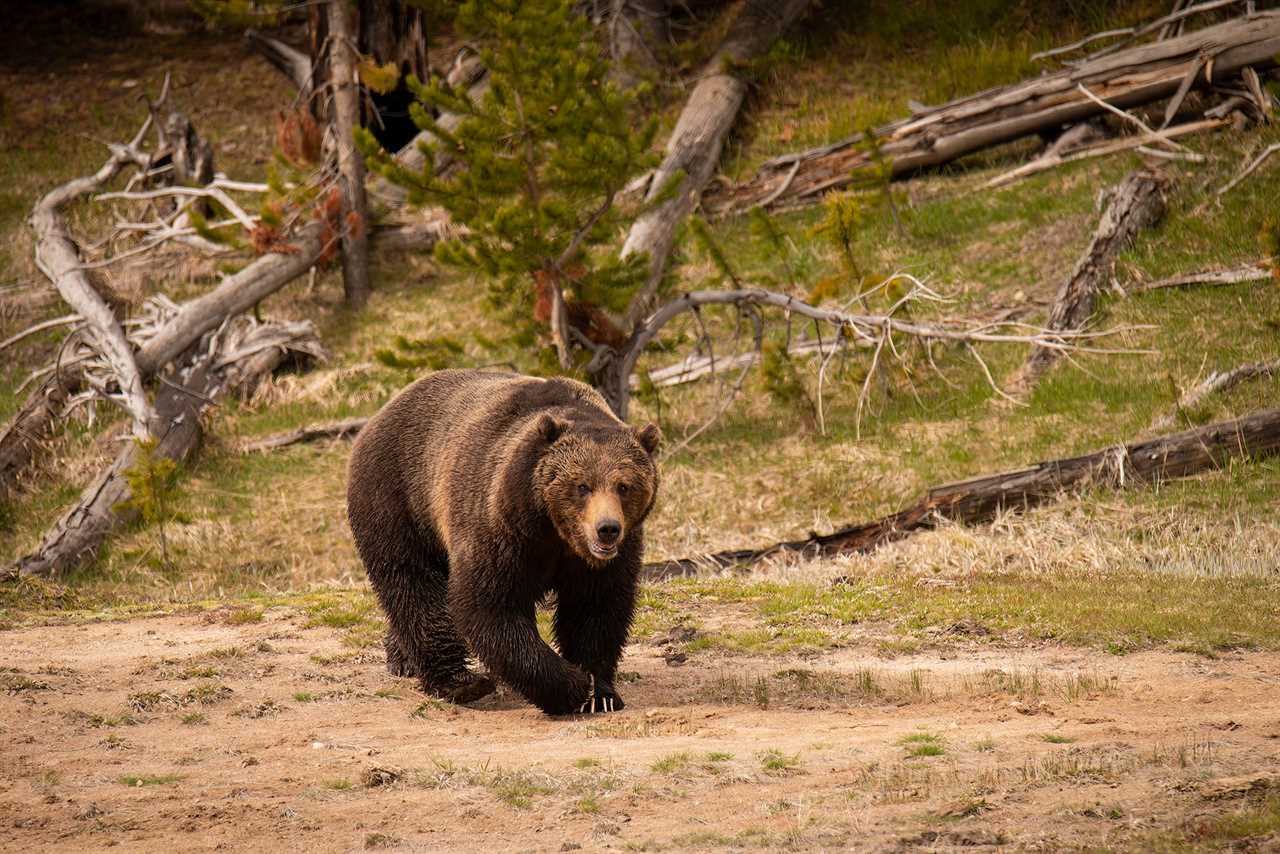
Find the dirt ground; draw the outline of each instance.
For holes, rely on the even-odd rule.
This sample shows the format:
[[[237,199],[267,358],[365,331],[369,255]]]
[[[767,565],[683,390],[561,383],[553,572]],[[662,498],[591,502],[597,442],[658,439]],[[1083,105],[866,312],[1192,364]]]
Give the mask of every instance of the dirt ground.
[[[260,621],[237,625],[233,611],[207,612],[0,632],[0,828],[0,850],[308,850],[528,851],[742,849],[842,850],[1144,848],[1155,833],[1190,829],[1271,786],[1280,763],[1280,655],[1246,652],[1215,659],[1161,651],[1117,656],[1058,646],[1010,646],[959,626],[923,652],[885,660],[869,649],[848,648],[808,658],[674,654],[676,638],[631,646],[623,664],[627,709],[608,716],[549,719],[508,693],[466,709],[425,701],[412,682],[387,675],[378,646],[352,651],[338,629],[308,626],[305,613],[275,606]],[[1274,850],[1275,839],[1257,839],[1251,850]]]

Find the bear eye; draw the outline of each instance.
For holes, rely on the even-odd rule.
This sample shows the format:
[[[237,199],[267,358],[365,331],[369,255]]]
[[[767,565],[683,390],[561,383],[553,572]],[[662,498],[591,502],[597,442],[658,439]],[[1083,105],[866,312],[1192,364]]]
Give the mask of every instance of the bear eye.
[[[626,496],[630,489],[629,485],[625,483],[620,483],[616,485],[616,490],[619,496]]]
[[[578,495],[584,497],[588,495],[591,491],[590,486],[584,483],[580,483],[577,487],[577,491]]]

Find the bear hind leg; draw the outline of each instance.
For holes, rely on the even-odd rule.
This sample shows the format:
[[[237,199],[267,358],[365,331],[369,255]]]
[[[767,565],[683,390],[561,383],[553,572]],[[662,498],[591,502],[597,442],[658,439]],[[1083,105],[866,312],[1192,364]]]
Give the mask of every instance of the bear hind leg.
[[[495,690],[492,680],[474,673],[467,668],[468,649],[453,624],[446,607],[447,572],[441,565],[402,566],[393,589],[380,592],[390,625],[386,641],[388,670],[399,675],[418,677],[425,693],[459,703],[472,702]]]

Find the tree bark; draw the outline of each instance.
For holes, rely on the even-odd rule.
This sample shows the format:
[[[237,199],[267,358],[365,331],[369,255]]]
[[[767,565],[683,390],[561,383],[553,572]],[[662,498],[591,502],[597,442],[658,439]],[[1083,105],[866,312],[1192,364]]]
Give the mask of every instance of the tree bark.
[[[633,224],[621,252],[624,257],[646,252],[649,260],[649,275],[626,312],[627,327],[633,325],[651,311],[679,226],[692,211],[717,168],[724,143],[743,102],[748,84],[743,68],[764,54],[779,35],[809,7],[811,0],[745,0],[724,41],[702,71],[667,144],[664,159],[653,175],[645,199],[652,203],[674,179],[680,181],[671,197],[639,217]]]
[[[355,34],[345,0],[330,0],[328,20],[332,37],[330,55],[333,96],[333,125],[335,136],[340,189],[342,198],[341,253],[345,296],[348,306],[360,308],[368,301],[370,291],[368,245],[369,218],[365,189],[365,168],[362,155],[355,147],[354,133],[359,124],[359,86],[356,74]]]
[[[919,110],[916,114],[874,130],[884,156],[890,159],[894,176],[949,162],[967,154],[1099,114],[1106,111],[1078,89],[1082,85],[1109,104],[1125,109],[1173,96],[1193,71],[1196,87],[1225,79],[1247,67],[1268,68],[1276,65],[1280,49],[1280,10],[1238,18],[1176,38],[1129,49],[1009,86],[995,88],[942,105]],[[773,159],[748,181],[726,188],[708,188],[702,205],[715,214],[737,212],[766,202],[787,207],[815,201],[821,193],[850,184],[855,170],[871,165],[868,156],[858,145],[860,134],[831,145]]]
[[[761,548],[725,551],[703,556],[646,564],[643,575],[650,581],[695,574],[701,569],[744,568],[774,555],[795,554],[810,558],[869,552],[883,545],[937,526],[942,519],[971,525],[988,521],[1003,511],[1029,508],[1056,500],[1065,493],[1096,486],[1124,487],[1184,477],[1221,467],[1233,459],[1258,459],[1280,453],[1280,409],[1268,409],[1240,418],[1145,441],[1109,447],[1087,455],[1044,462],[1027,468],[978,477],[930,489],[919,501],[904,510],[872,522],[847,526],[825,535],[814,534],[800,540],[779,542]]]
[[[1139,170],[1130,174],[1118,185],[1087,249],[1057,293],[1047,325],[1050,332],[1066,332],[1082,330],[1092,315],[1098,293],[1111,281],[1117,255],[1131,244],[1138,232],[1159,222],[1165,211],[1164,191],[1167,181],[1159,172]],[[1014,393],[1027,393],[1061,357],[1062,351],[1034,345],[1028,358],[1008,381],[1009,390]]]

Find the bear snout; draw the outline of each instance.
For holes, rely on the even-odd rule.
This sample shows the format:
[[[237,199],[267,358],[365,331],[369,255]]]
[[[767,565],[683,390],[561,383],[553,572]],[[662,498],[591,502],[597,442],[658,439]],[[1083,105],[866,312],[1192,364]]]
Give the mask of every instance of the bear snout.
[[[596,538],[599,543],[606,546],[610,546],[616,543],[620,537],[622,532],[622,525],[617,519],[607,518],[598,522],[596,528]]]

